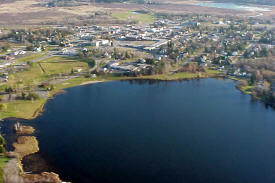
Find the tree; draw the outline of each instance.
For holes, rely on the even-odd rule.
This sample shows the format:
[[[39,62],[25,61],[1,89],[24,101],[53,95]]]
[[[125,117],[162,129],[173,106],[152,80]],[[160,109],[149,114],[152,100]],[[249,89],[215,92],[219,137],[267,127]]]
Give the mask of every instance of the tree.
[[[5,149],[3,145],[0,145],[0,153],[4,153],[5,151]]]
[[[0,135],[0,145],[5,145],[5,141],[3,137]]]
[[[263,48],[260,52],[259,56],[262,57],[267,57],[268,56],[268,52],[266,48]]]
[[[94,67],[95,65],[95,61],[96,60],[92,59],[88,61],[88,64],[90,68]]]
[[[8,51],[6,50],[10,49],[10,45],[8,44],[4,44],[6,45],[2,46],[2,50],[4,51]]]
[[[24,100],[26,98],[26,94],[27,93],[23,92],[21,94],[22,99]]]
[[[150,58],[146,58],[146,60],[145,58],[146,64],[150,64],[150,65],[154,64],[154,59]]]
[[[13,92],[14,91],[12,87],[9,87],[5,89],[5,92],[9,93],[9,94]]]

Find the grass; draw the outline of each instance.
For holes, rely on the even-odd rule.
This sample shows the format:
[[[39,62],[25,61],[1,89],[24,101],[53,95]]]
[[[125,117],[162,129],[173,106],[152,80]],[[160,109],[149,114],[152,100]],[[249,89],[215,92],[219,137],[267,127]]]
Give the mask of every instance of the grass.
[[[66,74],[70,73],[73,68],[82,68],[83,70],[87,70],[88,68],[88,64],[83,62],[78,61],[69,59],[65,57],[51,57],[51,58],[41,61],[40,64],[43,69],[47,75],[50,75],[62,73],[66,73]]]
[[[112,13],[112,17],[113,17],[120,20],[135,20],[139,22],[141,24],[151,23],[154,22],[155,18],[156,17],[152,14],[140,14],[142,13],[134,14],[133,12],[129,11],[124,11],[122,12],[114,12]]]
[[[26,119],[31,119],[36,117],[43,108],[43,107],[47,100],[42,98],[41,99],[34,101],[24,100],[20,100],[10,101],[7,105],[7,110],[3,111],[1,111],[0,115],[0,119],[2,119],[10,117],[14,117]],[[92,81],[96,81],[96,79],[95,78],[91,78],[77,77],[79,78],[74,78],[70,80],[59,83],[54,86],[54,90],[50,92],[49,98],[50,97],[57,93],[61,91],[62,89],[80,85],[81,84],[85,82]]]
[[[144,79],[161,80],[165,81],[168,80],[176,80],[193,79],[198,78],[199,75],[201,77],[199,78],[204,78],[205,76],[201,74],[197,73],[184,72],[173,74],[165,74],[151,75],[135,77],[127,77],[125,76],[119,77],[108,75],[99,77],[103,80],[112,81],[121,80],[138,79]]]
[[[206,69],[206,73],[210,75],[219,75],[223,74],[223,71],[216,70],[210,69]]]
[[[16,72],[12,74],[9,76],[9,80],[7,83],[7,85],[12,85],[12,86],[16,85],[19,87],[21,87],[29,85],[36,85],[41,81],[46,78],[46,77],[39,65],[39,63],[33,63],[32,67],[29,69],[25,71],[20,72]]]
[[[99,79],[95,78],[90,78],[80,77],[76,77],[78,78],[74,78],[64,82],[56,84],[53,91],[50,92],[50,94],[51,96],[57,93],[63,89],[76,86],[80,85],[86,82],[93,81],[99,81]]]
[[[19,156],[19,160],[22,160],[23,157],[27,155],[32,154],[39,151],[38,142],[36,138],[37,137],[31,136],[20,136],[17,138],[17,142],[13,143],[14,151],[16,154],[17,152]]]
[[[119,60],[120,63],[128,62],[132,62],[138,60],[140,58],[138,57],[134,58],[122,60]]]
[[[249,86],[241,87],[240,89],[243,93],[247,94],[251,94],[253,87],[254,86],[247,85]]]
[[[0,119],[2,119],[10,117],[14,117],[28,119],[34,118],[38,112],[42,109],[44,104],[46,101],[46,99],[41,98],[41,99],[34,101],[24,100],[20,100],[10,101],[7,105],[7,110],[1,112],[0,117]]]
[[[176,80],[189,79],[193,79],[198,77],[199,75],[199,73],[194,73],[184,72],[180,72],[182,73],[171,74],[167,74],[155,75],[151,75],[139,77],[142,79],[149,79],[166,80]]]
[[[3,169],[5,165],[5,164],[11,159],[3,155],[0,155],[0,183],[4,182],[3,181]]]
[[[44,55],[45,57],[45,52],[39,52],[37,53],[31,54],[27,56],[22,57],[16,60],[19,62],[26,62],[31,61],[42,58]]]
[[[87,70],[88,68],[88,64],[84,62],[72,59],[65,57],[52,57],[45,59],[38,63],[33,63],[32,67],[29,69],[21,72],[17,72],[10,75],[9,80],[6,85],[15,86],[19,88],[26,86],[38,85],[41,81],[48,79],[59,73],[69,74],[73,68],[83,68],[83,70]]]

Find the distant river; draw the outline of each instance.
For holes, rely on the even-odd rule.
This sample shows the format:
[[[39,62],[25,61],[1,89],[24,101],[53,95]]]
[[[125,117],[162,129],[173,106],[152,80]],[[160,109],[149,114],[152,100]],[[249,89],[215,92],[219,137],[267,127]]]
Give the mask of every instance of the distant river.
[[[75,183],[275,183],[275,111],[265,107],[260,101],[251,101],[251,96],[243,94],[235,88],[235,83],[230,80],[204,79],[198,80],[177,82],[129,81],[116,81],[76,87],[67,89],[65,94],[60,94],[46,104],[43,115],[32,121],[38,131],[37,135],[39,140],[40,149],[54,166],[63,179]]]
[[[272,11],[268,8],[256,7],[243,5],[239,5],[231,3],[198,3],[197,5],[210,7],[219,8],[229,9],[240,10],[251,11],[255,12],[255,11],[259,12]]]

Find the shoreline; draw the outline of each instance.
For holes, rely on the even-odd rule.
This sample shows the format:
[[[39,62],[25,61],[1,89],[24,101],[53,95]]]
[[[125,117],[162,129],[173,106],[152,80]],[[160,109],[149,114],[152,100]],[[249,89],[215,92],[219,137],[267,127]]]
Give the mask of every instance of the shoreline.
[[[52,99],[57,95],[65,92],[64,89],[81,86],[94,84],[106,82],[115,81],[122,81],[139,80],[160,81],[158,82],[165,81],[184,81],[197,80],[210,78],[214,78],[218,79],[220,78],[225,79],[229,79],[234,81],[238,81],[238,79],[234,78],[227,77],[227,76],[211,74],[207,75],[209,74],[201,76],[197,75],[192,77],[184,78],[179,78],[169,79],[168,77],[164,78],[159,78],[155,76],[157,75],[138,77],[119,77],[109,78],[101,80],[94,80],[84,81],[75,85],[71,85],[67,87],[66,86],[68,85],[64,85],[65,87],[57,89],[51,92],[50,93],[46,100],[40,105],[40,107],[35,110],[32,116],[28,118],[24,118],[10,117],[2,119],[3,120],[15,119],[27,121],[37,118],[38,116],[43,114],[44,109],[44,105],[46,104],[49,99]],[[22,160],[25,156],[18,161],[19,165],[22,164]],[[22,174],[24,175],[27,173],[23,170],[23,166],[21,168],[22,170]],[[244,94],[247,94],[240,89],[236,87],[236,88]],[[39,143],[37,139],[37,144],[39,150]],[[33,153],[29,154],[27,155],[32,155]],[[39,152],[39,151],[40,150],[36,151]],[[31,175],[33,174],[28,174]]]

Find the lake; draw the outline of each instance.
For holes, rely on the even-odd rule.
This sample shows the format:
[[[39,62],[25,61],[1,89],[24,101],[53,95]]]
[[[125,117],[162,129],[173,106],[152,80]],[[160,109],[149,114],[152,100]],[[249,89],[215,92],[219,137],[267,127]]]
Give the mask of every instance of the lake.
[[[201,80],[160,82],[152,81],[120,81],[101,83],[76,87],[67,89],[65,94],[58,95],[53,99],[48,101],[43,114],[31,122],[38,131],[37,135],[41,152],[54,169],[64,180],[76,183],[211,183],[234,183],[239,182],[260,183],[275,183],[275,110],[267,108],[259,101],[253,101],[249,95],[244,95],[234,87],[236,83],[230,80],[210,79]]]
[[[253,6],[239,5],[231,3],[199,3],[196,5],[202,6],[218,8],[230,9],[237,10],[243,10],[248,11],[259,12],[272,11],[268,8],[258,7]]]

